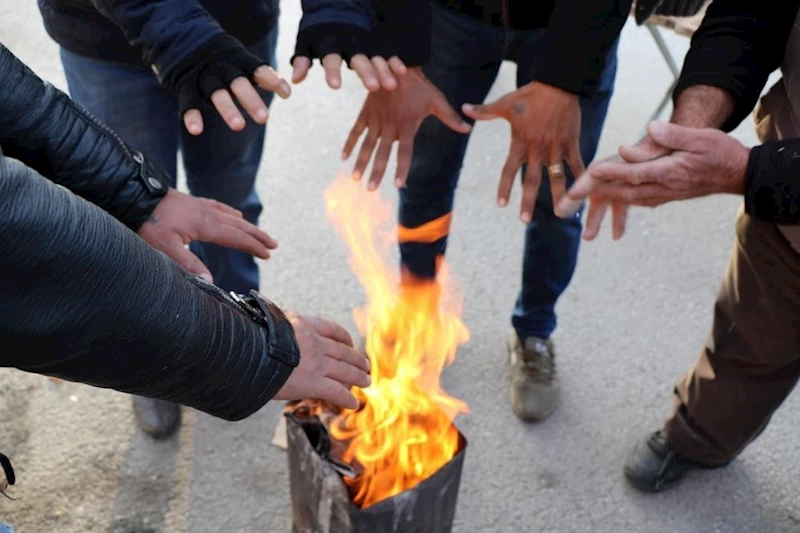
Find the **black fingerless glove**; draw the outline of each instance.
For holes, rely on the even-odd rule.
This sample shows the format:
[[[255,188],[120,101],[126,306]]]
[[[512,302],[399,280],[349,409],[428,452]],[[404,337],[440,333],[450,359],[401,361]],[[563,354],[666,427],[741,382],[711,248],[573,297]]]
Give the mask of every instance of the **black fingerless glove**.
[[[300,31],[297,38],[295,53],[290,60],[292,64],[297,57],[306,57],[313,61],[315,59],[321,59],[330,54],[338,54],[350,67],[350,61],[354,55],[363,54],[370,58],[377,56],[389,57],[389,49],[384,45],[371,33],[353,25],[341,23],[322,23],[313,25]]]
[[[745,212],[760,220],[785,225],[800,225],[800,140],[796,139],[778,141],[770,141],[751,149],[746,173],[745,192]]]
[[[254,83],[254,73],[260,66],[269,64],[251,53],[237,40],[226,33],[213,38],[192,53],[175,69],[163,79],[162,84],[178,96],[181,117],[188,110],[194,108],[201,109],[210,98],[212,93],[219,89],[228,89],[232,81],[239,77],[245,77]]]

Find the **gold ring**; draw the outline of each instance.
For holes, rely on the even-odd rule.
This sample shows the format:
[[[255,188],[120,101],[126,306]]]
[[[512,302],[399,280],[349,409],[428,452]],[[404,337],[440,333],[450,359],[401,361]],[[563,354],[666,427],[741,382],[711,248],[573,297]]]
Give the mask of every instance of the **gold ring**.
[[[564,174],[564,169],[562,164],[558,163],[559,164],[554,164],[550,165],[547,167],[548,171],[549,176],[560,175]]]

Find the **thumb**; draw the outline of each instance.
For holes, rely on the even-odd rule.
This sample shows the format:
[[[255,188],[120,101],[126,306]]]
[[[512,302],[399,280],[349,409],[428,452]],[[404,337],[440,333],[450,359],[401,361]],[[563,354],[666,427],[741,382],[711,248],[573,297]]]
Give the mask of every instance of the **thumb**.
[[[658,144],[648,135],[635,144],[626,146],[620,146],[618,152],[620,157],[625,161],[629,163],[641,163],[650,161],[670,154],[672,150]]]
[[[168,253],[170,257],[188,272],[199,276],[211,283],[213,283],[213,277],[209,270],[199,258],[185,247],[181,245],[176,247]]]
[[[655,143],[671,150],[683,150],[687,151],[695,147],[699,139],[700,129],[661,122],[651,122],[648,127],[648,133]]]
[[[474,120],[490,120],[503,117],[505,115],[504,110],[503,100],[501,99],[492,103],[480,105],[470,104],[465,104],[462,106],[462,110],[466,115]]]
[[[462,118],[449,104],[443,96],[439,95],[435,100],[432,109],[432,114],[438,118],[447,126],[454,131],[459,133],[466,134],[471,131],[471,126],[466,122]]]

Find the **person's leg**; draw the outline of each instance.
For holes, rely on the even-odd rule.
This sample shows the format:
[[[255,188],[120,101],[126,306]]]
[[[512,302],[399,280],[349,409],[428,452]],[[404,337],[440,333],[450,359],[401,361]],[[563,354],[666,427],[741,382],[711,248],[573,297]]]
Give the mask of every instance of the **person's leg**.
[[[582,229],[581,212],[566,220],[555,216],[550,183],[544,168],[543,176],[532,221],[526,226],[522,282],[512,317],[514,332],[510,339],[509,350],[515,368],[511,394],[513,410],[521,418],[527,420],[540,420],[548,416],[556,407],[560,392],[555,366],[555,348],[550,338],[556,327],[555,304],[570,282],[576,267]],[[591,98],[580,98],[581,118],[580,151],[586,166],[594,159],[614,87],[617,65],[617,41],[609,51],[607,62],[596,91]],[[542,32],[525,32],[519,51],[535,48]],[[528,69],[519,67],[517,85],[525,85],[531,81]],[[573,181],[574,177],[568,167],[566,171],[568,187]]]
[[[171,176],[175,186],[178,140],[177,103],[171,93],[160,85],[150,69],[143,67],[107,62],[75,54],[62,48],[61,58],[68,85],[68,91],[71,98],[108,126],[124,140],[154,162]]]
[[[401,262],[404,274],[413,278],[430,280],[435,278],[438,260],[445,252],[455,191],[469,137],[452,131],[437,118],[429,117],[422,124],[415,138],[412,162],[406,185],[399,192],[399,213]],[[433,40],[431,62],[422,71],[444,94],[451,106],[459,112],[464,103],[482,103],[495,80],[503,55],[503,32],[485,23],[434,5],[432,36]],[[470,119],[462,115],[464,119],[472,123]]]
[[[678,480],[687,469],[694,466],[716,467],[726,465],[763,431],[775,411],[794,387],[800,375],[800,337],[796,328],[800,321],[800,227],[784,228],[760,221],[740,212],[736,229],[736,241],[715,306],[712,329],[693,367],[677,381],[674,391],[674,407],[662,430],[646,437],[633,449],[625,465],[625,474],[636,487],[646,491],[656,491]]]
[[[178,135],[177,104],[172,94],[160,85],[150,69],[98,60],[78,55],[62,49],[61,56],[71,98],[108,126],[127,142],[167,172],[172,178],[172,186],[176,183]],[[180,424],[180,407],[173,403],[145,397],[132,396],[135,417],[141,429],[154,438],[165,438],[173,434]]]
[[[246,127],[238,132],[232,131],[215,111],[204,113],[204,132],[198,136],[191,135],[181,126],[181,147],[188,187],[193,196],[211,198],[240,210],[249,222],[256,224],[263,208],[256,190],[256,179],[263,152],[267,126],[254,123],[244,111],[242,115],[246,117]],[[194,242],[189,247],[209,268],[216,284],[226,290],[247,294],[251,289],[259,289],[259,270],[254,258],[249,254],[208,243]],[[277,25],[260,43],[249,47],[249,51],[276,67]],[[272,101],[273,93],[258,88],[259,94],[268,106]]]

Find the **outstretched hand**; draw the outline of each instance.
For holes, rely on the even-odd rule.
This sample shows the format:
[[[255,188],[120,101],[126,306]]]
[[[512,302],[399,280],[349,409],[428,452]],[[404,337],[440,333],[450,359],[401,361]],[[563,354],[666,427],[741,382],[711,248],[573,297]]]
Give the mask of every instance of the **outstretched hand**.
[[[671,201],[683,200],[720,193],[743,194],[749,149],[731,136],[713,128],[697,128],[654,122],[649,125],[648,136],[634,146],[620,148],[620,156],[607,159],[594,164],[579,178],[555,210],[560,217],[569,216],[576,211],[584,199],[589,198],[590,206],[586,222],[585,239],[592,239],[597,236],[608,206],[616,205],[615,214],[626,212],[629,205],[655,207]],[[625,227],[624,219],[614,222],[614,238],[620,238],[624,233]]]
[[[509,154],[502,171],[497,193],[497,203],[502,207],[507,205],[515,178],[523,163],[528,162],[523,184],[520,218],[525,224],[531,221],[541,181],[542,166],[547,166],[555,206],[566,191],[566,177],[563,165],[566,161],[574,175],[580,175],[584,169],[579,147],[581,117],[578,96],[553,86],[538,82],[532,82],[490,104],[480,105],[465,104],[462,109],[465,114],[475,120],[488,120],[503,118],[509,122],[512,136]]]
[[[162,251],[189,272],[198,275],[213,283],[213,278],[210,272],[200,259],[185,247],[193,241],[208,242],[242,251],[263,259],[270,258],[270,250],[277,248],[278,243],[266,233],[244,219],[241,212],[215,200],[193,197],[171,188],[158,204],[150,217],[138,230],[137,234],[152,246]]]
[[[379,186],[385,173],[394,143],[398,141],[398,161],[395,176],[395,186],[403,187],[410,169],[415,135],[424,119],[431,115],[435,116],[454,131],[465,134],[471,132],[471,127],[450,105],[442,92],[429,81],[419,68],[414,68],[398,80],[397,88],[392,91],[381,90],[368,95],[360,113],[345,143],[342,158],[349,159],[359,139],[366,132],[352,175],[356,179],[361,179],[374,153],[374,159],[368,187],[372,191]]]

